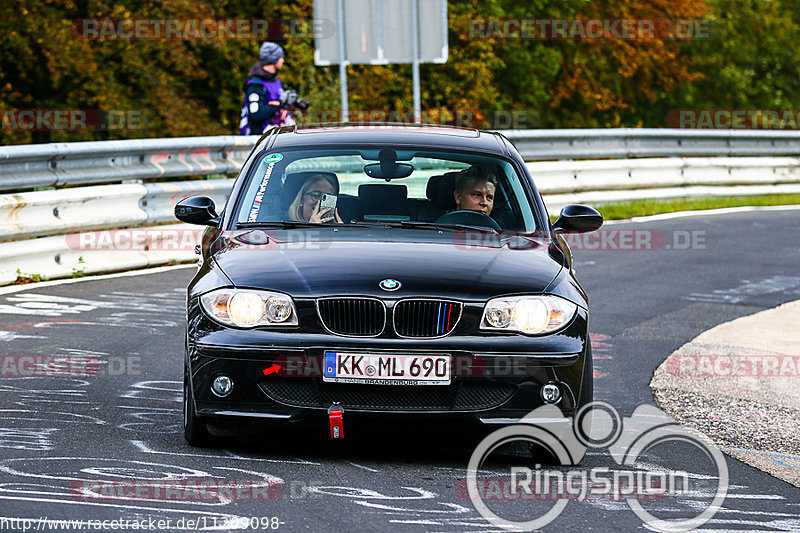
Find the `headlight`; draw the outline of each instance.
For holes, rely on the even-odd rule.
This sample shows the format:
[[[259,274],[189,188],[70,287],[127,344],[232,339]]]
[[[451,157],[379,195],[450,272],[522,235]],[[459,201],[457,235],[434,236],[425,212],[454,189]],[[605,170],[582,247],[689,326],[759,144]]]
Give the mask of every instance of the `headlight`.
[[[516,331],[529,334],[548,333],[554,332],[569,323],[577,311],[577,305],[560,297],[552,296],[518,296],[492,299],[485,306],[481,322],[480,329],[489,330]]]
[[[297,314],[293,301],[288,295],[267,291],[260,291],[243,289],[225,288],[212,291],[201,296],[200,300],[203,310],[211,317],[222,324],[246,328],[250,328],[258,326],[298,326]]]

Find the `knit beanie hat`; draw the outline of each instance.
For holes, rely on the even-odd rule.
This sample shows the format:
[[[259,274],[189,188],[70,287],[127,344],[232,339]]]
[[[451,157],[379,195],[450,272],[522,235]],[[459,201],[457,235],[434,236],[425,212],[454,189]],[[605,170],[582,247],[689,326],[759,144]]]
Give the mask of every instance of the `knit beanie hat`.
[[[282,47],[275,43],[269,42],[264,42],[261,46],[259,54],[260,61],[262,66],[275,64],[284,55],[284,51]]]

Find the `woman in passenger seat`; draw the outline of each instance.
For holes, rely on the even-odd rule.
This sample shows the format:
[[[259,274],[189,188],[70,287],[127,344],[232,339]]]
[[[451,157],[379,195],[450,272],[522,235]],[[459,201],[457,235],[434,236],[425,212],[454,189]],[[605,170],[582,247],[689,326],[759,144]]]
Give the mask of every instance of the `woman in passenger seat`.
[[[340,185],[328,174],[315,174],[308,178],[300,189],[297,196],[288,209],[289,219],[296,221],[318,223],[325,223],[333,220],[337,223],[343,223],[336,208],[334,215],[330,215],[330,207],[320,211],[320,201],[323,194],[338,194]]]

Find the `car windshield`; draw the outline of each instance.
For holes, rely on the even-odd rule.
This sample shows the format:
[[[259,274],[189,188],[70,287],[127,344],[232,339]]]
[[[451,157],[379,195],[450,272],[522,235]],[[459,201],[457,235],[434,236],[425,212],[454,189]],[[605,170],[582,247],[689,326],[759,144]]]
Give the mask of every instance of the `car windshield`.
[[[528,233],[537,231],[537,217],[523,183],[525,177],[518,174],[510,161],[482,154],[406,149],[385,148],[292,150],[262,154],[240,195],[235,216],[238,227],[278,224],[285,226],[321,223],[368,225],[382,224],[402,228],[431,229],[468,226],[494,231],[511,230]]]

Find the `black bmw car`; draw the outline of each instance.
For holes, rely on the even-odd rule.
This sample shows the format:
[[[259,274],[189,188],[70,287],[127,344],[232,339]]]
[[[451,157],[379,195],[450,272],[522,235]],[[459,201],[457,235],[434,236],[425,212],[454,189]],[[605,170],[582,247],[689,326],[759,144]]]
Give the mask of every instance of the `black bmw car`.
[[[200,268],[188,287],[184,396],[185,438],[191,445],[204,445],[240,426],[256,423],[319,426],[321,436],[343,438],[347,428],[373,428],[379,422],[490,429],[512,424],[542,404],[558,406],[564,417],[541,422],[567,428],[578,408],[592,400],[593,385],[587,299],[571,268],[572,257],[561,233],[591,231],[601,227],[602,217],[590,207],[566,206],[553,224],[520,154],[504,136],[492,132],[428,126],[350,126],[305,128],[275,129],[261,137],[235,182],[223,213],[217,214],[210,198],[188,197],[175,206],[178,220],[208,226],[203,237]]]

